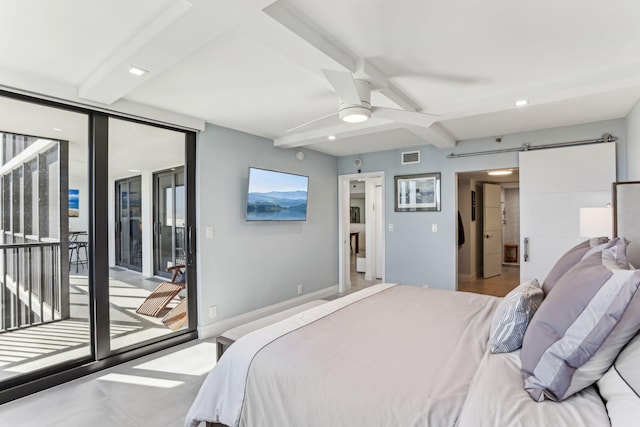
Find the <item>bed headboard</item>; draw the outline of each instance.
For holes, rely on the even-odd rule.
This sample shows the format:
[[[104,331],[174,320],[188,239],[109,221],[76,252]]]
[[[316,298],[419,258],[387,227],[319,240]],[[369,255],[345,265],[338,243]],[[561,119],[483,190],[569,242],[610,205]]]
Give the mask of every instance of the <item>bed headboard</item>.
[[[613,212],[614,236],[624,237],[631,242],[627,248],[627,255],[631,264],[637,268],[640,268],[640,181],[634,181],[632,182],[617,182],[613,184]]]

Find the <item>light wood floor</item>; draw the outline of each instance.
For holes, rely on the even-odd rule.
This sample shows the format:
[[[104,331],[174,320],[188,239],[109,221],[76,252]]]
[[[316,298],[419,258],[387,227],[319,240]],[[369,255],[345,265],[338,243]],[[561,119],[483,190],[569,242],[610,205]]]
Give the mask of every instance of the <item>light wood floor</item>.
[[[488,279],[479,278],[472,282],[458,282],[458,291],[472,292],[477,293],[503,297],[520,283],[520,270],[518,265],[503,265],[502,274]]]

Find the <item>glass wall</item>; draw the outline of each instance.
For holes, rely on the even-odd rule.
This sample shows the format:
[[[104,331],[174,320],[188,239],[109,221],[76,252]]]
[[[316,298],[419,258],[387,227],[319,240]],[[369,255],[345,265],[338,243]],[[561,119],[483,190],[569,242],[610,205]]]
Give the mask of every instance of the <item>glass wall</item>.
[[[103,113],[0,91],[0,404],[109,365],[112,360],[124,361],[195,337],[195,245],[187,231],[195,223],[195,132],[182,131],[113,117]],[[158,176],[169,177],[169,185],[159,185]],[[155,202],[161,192],[164,199],[161,211]]]
[[[111,351],[123,349],[160,338],[187,327],[187,288],[185,271],[186,259],[185,215],[186,207],[184,176],[186,133],[115,118],[109,118],[109,179],[112,222],[109,251],[111,260],[109,276]]]
[[[88,176],[87,172],[88,116],[84,114],[35,104],[0,96],[0,205],[1,226],[0,245],[0,385],[22,381],[50,368],[91,358],[90,300],[87,277],[88,255],[86,244],[86,235],[88,216]]]

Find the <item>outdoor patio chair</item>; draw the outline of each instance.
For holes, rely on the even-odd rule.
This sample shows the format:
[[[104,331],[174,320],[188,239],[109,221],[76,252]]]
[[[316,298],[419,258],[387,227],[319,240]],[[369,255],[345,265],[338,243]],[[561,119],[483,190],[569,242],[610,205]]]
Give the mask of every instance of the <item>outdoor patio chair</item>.
[[[175,265],[167,269],[167,271],[172,272],[172,277],[171,282],[161,282],[156,288],[137,309],[136,313],[155,317],[159,315],[167,306],[185,287],[183,272],[185,265]]]

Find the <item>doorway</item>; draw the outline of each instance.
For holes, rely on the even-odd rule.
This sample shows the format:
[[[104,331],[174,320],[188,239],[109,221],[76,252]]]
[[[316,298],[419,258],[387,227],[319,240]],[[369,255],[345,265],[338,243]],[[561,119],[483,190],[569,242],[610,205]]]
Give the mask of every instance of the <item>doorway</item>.
[[[510,168],[504,175],[489,175],[490,170],[457,173],[458,210],[457,214],[458,228],[457,275],[458,281],[457,290],[499,296],[503,296],[520,283],[519,247],[520,235],[519,170]]]
[[[384,172],[372,172],[339,176],[339,289],[339,293],[346,293],[377,283],[384,282],[385,277],[384,188]]]
[[[142,180],[141,176],[136,176],[116,181],[116,246],[116,265],[124,267],[128,269],[140,272],[142,271],[142,225],[141,196]]]
[[[154,275],[165,277],[171,277],[167,269],[175,265],[185,265],[185,249],[186,245],[185,226],[185,201],[184,167],[178,167],[165,171],[154,173],[154,268]]]

